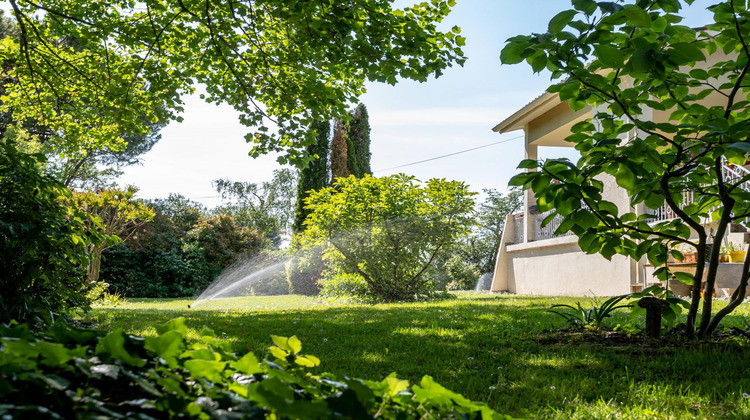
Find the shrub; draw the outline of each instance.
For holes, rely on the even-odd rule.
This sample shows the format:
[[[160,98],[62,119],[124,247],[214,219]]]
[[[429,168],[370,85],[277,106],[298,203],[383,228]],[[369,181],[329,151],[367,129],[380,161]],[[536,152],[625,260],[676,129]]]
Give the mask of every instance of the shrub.
[[[375,179],[368,175],[359,179],[352,176],[338,179],[336,186],[312,192],[306,201],[307,207],[313,211],[305,221],[307,229],[299,235],[299,242],[305,246],[321,246],[325,249],[323,258],[339,273],[357,274],[368,284],[368,295],[383,301],[411,301],[431,293],[434,289],[425,272],[433,266],[440,252],[448,248],[461,234],[466,233],[472,221],[470,215],[473,205],[471,194],[464,183],[433,178],[423,185],[414,178],[403,174]]]
[[[393,374],[379,382],[350,378],[327,373],[314,375],[308,369],[320,365],[315,356],[301,354],[301,342],[295,337],[272,337],[274,344],[270,349],[270,360],[259,361],[253,353],[238,355],[231,352],[227,343],[216,339],[212,330],[202,329],[198,342],[190,343],[185,340],[188,330],[182,318],[155,327],[159,336],[142,338],[128,335],[119,329],[107,334],[56,323],[46,336],[32,334],[25,325],[0,329],[0,417],[88,418],[261,418],[265,417],[311,419],[338,418],[474,418],[493,419],[510,418],[493,412],[486,404],[473,402],[437,384],[428,375],[413,387]]]
[[[17,321],[38,324],[50,323],[57,315],[65,314],[76,308],[86,308],[90,302],[85,295],[89,286],[85,278],[85,268],[88,264],[87,244],[100,242],[104,239],[88,229],[93,223],[86,214],[69,205],[71,194],[63,185],[41,172],[44,156],[22,152],[17,146],[11,129],[0,141],[0,248],[0,322]]]

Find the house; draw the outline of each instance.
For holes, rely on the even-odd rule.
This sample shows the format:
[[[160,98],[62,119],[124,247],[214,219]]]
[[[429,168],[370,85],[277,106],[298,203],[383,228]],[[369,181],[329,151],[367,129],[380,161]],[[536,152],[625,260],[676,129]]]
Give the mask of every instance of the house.
[[[571,234],[559,236],[554,233],[561,220],[557,218],[543,228],[540,223],[550,214],[537,212],[533,191],[525,190],[524,213],[508,216],[499,249],[491,288],[493,292],[508,292],[526,295],[577,296],[610,296],[637,292],[650,285],[660,283],[653,275],[654,268],[644,259],[638,261],[617,254],[608,260],[598,254],[588,255],[582,252],[577,243],[577,237]],[[592,116],[592,108],[572,111],[567,103],[561,102],[557,93],[545,93],[534,100],[495,126],[493,130],[499,133],[524,130],[525,159],[538,159],[538,147],[573,147],[565,140],[573,125]],[[604,198],[616,204],[620,211],[634,211],[638,214],[652,213],[655,220],[666,220],[674,216],[668,208],[648,209],[640,204],[633,210],[626,192],[618,187],[613,176],[601,179],[605,183]],[[721,264],[717,282],[717,290],[724,294],[732,293],[741,264]],[[746,243],[748,239],[747,229],[735,229],[727,238],[734,242]],[[674,283],[671,287],[677,294],[688,294],[689,286]],[[649,117],[658,122],[667,120],[666,113],[653,111]],[[745,167],[728,168],[724,170],[735,171],[739,177],[749,173]],[[674,269],[690,271],[696,266],[675,264]],[[717,101],[722,99],[709,96],[706,101]]]

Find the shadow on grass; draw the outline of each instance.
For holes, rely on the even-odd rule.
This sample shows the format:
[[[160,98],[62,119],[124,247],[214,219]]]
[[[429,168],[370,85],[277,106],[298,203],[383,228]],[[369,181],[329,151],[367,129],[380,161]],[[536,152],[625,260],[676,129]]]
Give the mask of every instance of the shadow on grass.
[[[745,341],[728,344],[681,347],[661,347],[638,338],[622,343],[592,342],[581,335],[555,336],[546,331],[561,325],[561,319],[546,311],[551,303],[549,298],[517,298],[510,295],[417,304],[290,308],[253,311],[167,308],[163,309],[99,309],[92,315],[95,322],[108,329],[121,327],[138,334],[153,334],[152,326],[182,315],[191,328],[209,327],[231,342],[237,351],[265,355],[271,335],[298,336],[303,342],[303,353],[317,355],[322,361],[319,371],[332,371],[355,377],[378,380],[393,372],[415,384],[424,375],[430,375],[439,383],[474,400],[484,401],[500,412],[518,416],[535,416],[576,409],[577,405],[592,405],[602,401],[618,404],[663,406],[661,410],[693,409],[696,399],[716,410],[733,411],[741,402],[741,393],[750,391],[750,377],[738,374],[750,367],[750,355],[745,350]]]

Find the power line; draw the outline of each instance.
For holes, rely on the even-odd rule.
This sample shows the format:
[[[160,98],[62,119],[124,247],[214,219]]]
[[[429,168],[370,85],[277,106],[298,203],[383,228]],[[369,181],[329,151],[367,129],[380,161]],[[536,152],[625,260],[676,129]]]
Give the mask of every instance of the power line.
[[[419,161],[379,170],[373,171],[374,173],[379,172],[402,168],[440,159],[460,154],[480,149],[504,143],[524,137],[523,135],[507,139],[506,139],[488,144],[443,155]]]

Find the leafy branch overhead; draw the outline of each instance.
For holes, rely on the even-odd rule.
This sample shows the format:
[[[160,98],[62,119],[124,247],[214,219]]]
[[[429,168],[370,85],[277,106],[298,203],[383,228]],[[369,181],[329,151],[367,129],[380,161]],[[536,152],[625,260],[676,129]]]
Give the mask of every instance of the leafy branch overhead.
[[[460,48],[465,42],[457,26],[444,33],[435,26],[452,10],[455,0],[433,0],[399,10],[392,7],[393,0],[313,1],[228,2],[213,0],[151,0],[140,2],[122,0],[106,2],[93,0],[45,1],[10,0],[11,14],[18,27],[18,36],[0,39],[0,55],[6,77],[14,79],[0,98],[4,111],[12,109],[19,122],[28,118],[39,121],[60,136],[62,152],[74,154],[82,148],[122,147],[121,133],[145,133],[150,122],[180,119],[184,95],[194,92],[197,86],[205,86],[205,101],[229,104],[240,112],[240,121],[252,130],[245,138],[254,143],[253,156],[273,150],[287,153],[282,160],[300,164],[309,158],[304,148],[315,140],[304,133],[313,121],[345,116],[347,107],[363,92],[365,80],[393,83],[400,77],[423,81],[432,75],[438,76],[451,64],[465,62]]]
[[[508,64],[527,62],[535,72],[548,71],[558,83],[547,89],[574,110],[589,109],[591,118],[575,123],[567,139],[582,155],[576,165],[565,159],[523,162],[518,167],[529,171],[513,178],[511,184],[533,190],[540,211],[555,210],[548,218],[563,217],[558,233],[571,231],[578,235],[581,250],[610,258],[617,253],[639,259],[645,256],[656,266],[664,264],[672,247],[681,243],[698,251],[698,261],[710,262],[705,268],[700,263],[694,276],[682,276],[694,285],[686,332],[691,335],[701,301],[701,279],[709,292],[714,288],[720,247],[708,247],[712,236],[721,241],[731,224],[747,223],[750,210],[750,172],[731,168],[745,165],[750,147],[750,118],[748,74],[750,67],[750,14],[744,2],[727,0],[710,7],[714,20],[698,30],[681,24],[680,11],[694,1],[659,0],[622,3],[572,0],[573,8],[557,14],[549,23],[546,33],[512,37],[502,51],[501,60]],[[711,292],[704,300],[699,335],[712,332],[724,316],[743,300],[749,274],[746,266],[736,285],[738,291],[727,308],[712,315]],[[628,205],[616,205],[608,196],[606,179],[612,179],[630,198]],[[655,222],[654,212],[665,207],[676,218]],[[664,280],[668,278],[667,270],[658,271]]]

